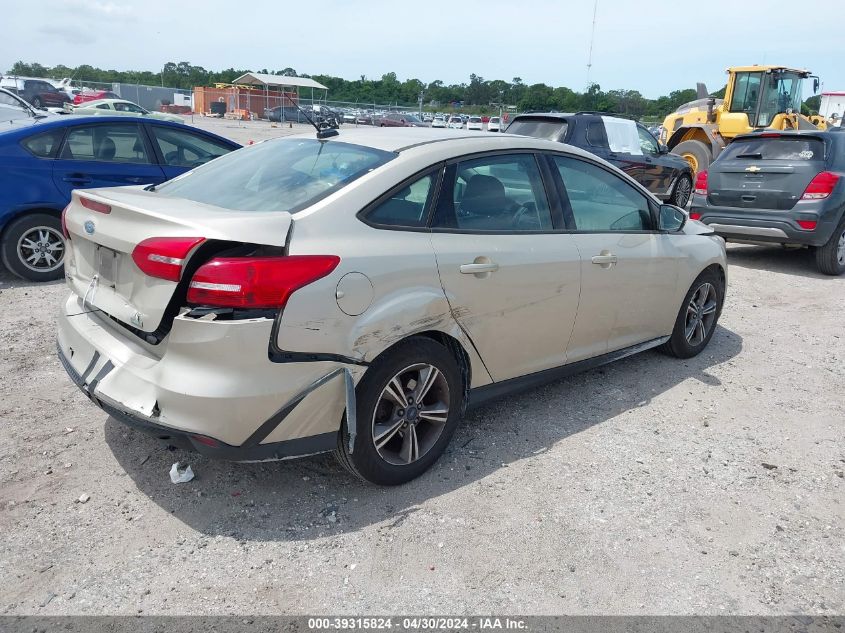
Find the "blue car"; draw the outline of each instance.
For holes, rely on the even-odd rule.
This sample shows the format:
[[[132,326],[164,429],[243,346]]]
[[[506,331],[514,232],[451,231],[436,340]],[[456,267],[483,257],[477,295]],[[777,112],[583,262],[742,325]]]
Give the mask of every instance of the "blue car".
[[[47,281],[62,277],[65,247],[60,214],[70,200],[72,190],[86,188],[158,184],[241,147],[225,138],[182,124],[121,116],[68,116],[7,122],[0,127],[0,255],[7,269],[22,278],[34,281]]]

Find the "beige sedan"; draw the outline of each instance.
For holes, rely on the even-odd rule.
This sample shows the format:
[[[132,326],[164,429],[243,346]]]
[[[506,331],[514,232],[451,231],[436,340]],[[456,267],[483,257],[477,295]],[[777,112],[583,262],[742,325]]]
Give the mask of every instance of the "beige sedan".
[[[150,117],[156,119],[180,123],[184,123],[185,119],[179,115],[160,112],[150,111],[132,102],[118,99],[103,99],[99,100],[89,101],[77,106],[68,104],[65,109],[72,114],[85,115],[107,115],[112,116],[117,115]]]
[[[66,269],[70,293],[59,320],[58,353],[69,375],[96,405],[115,418],[177,446],[236,461],[271,460],[333,450],[350,472],[377,484],[400,484],[424,473],[443,452],[468,407],[651,348],[682,358],[700,354],[714,334],[726,289],[725,241],[675,207],[664,205],[622,172],[582,150],[534,138],[415,128],[353,130],[318,139],[313,134],[276,139],[239,150],[158,186],[75,191],[62,223],[70,237]]]

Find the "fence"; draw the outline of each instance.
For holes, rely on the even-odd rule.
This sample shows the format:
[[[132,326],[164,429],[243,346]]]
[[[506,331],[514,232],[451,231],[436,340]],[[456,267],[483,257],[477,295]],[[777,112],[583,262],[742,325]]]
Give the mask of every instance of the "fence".
[[[138,84],[112,83],[110,89],[124,99],[132,101],[149,110],[159,111],[162,105],[170,104],[180,106],[188,106],[193,108],[193,100],[191,90]]]

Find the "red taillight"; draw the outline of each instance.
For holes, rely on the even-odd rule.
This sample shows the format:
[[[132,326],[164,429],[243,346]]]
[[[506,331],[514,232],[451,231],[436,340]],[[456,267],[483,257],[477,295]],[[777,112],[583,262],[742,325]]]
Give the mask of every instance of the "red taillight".
[[[802,196],[802,200],[814,200],[827,198],[831,194],[839,179],[839,175],[829,172],[821,172],[814,177],[805,190]]]
[[[67,211],[71,204],[68,204],[63,210],[61,214],[61,227],[65,240],[70,239],[70,236],[67,227],[66,219],[66,215]]]
[[[316,255],[276,257],[223,257],[213,259],[200,267],[193,276],[188,289],[187,300],[189,304],[239,308],[282,308],[293,292],[328,275],[336,268],[340,260],[338,256]]]
[[[707,195],[708,187],[708,172],[705,170],[698,173],[696,179],[694,192],[697,194],[702,195]]]
[[[802,229],[807,230],[814,230],[817,225],[817,221],[813,220],[798,220],[797,223]]]
[[[689,218],[693,220],[698,220],[701,218],[702,214],[699,212],[695,212],[691,211],[689,214]]]
[[[761,138],[780,138],[781,136],[780,134],[774,133],[763,133],[758,135]]]
[[[105,214],[109,214],[111,211],[111,206],[82,196],[79,197],[80,202],[84,207],[97,212]]]
[[[150,276],[172,281],[179,281],[183,268],[184,260],[191,250],[206,239],[201,237],[162,237],[160,238],[150,238],[142,241],[134,249],[132,253],[132,259],[141,271]]]

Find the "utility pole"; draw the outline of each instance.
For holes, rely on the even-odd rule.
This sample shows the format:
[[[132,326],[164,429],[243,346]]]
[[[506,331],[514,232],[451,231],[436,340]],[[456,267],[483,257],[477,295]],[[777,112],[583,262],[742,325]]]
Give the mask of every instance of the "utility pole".
[[[418,99],[419,103],[419,119],[422,120],[422,106],[424,98],[424,91],[420,91]]]
[[[591,83],[590,76],[591,78],[592,57],[596,23],[597,9],[598,0],[594,0],[594,8],[590,41],[588,56],[587,69],[587,81],[588,87]]]

